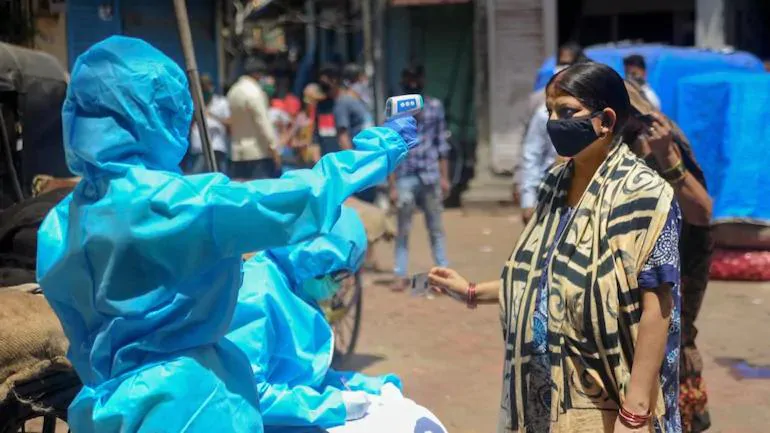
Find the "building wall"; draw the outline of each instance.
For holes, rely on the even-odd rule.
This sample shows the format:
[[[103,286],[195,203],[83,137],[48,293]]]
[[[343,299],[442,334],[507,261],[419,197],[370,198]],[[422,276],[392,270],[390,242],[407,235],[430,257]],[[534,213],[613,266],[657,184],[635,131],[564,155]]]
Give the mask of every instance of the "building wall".
[[[67,33],[66,18],[65,13],[61,13],[54,16],[36,16],[35,23],[37,33],[34,42],[34,47],[40,50],[52,55],[59,61],[63,68],[68,69]]]
[[[489,72],[489,114],[491,170],[498,173],[511,172],[518,162],[520,153],[520,142],[524,132],[523,125],[515,120],[527,105],[526,101],[533,88],[535,74],[545,57],[546,52],[542,0],[487,0],[487,20]]]

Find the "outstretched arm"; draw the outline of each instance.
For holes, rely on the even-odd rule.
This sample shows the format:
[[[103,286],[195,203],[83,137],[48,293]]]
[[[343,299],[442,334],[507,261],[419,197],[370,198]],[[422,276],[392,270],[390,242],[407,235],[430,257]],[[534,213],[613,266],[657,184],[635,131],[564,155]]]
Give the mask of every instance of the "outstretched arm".
[[[276,180],[258,180],[244,183],[228,182],[215,183],[203,188],[203,202],[169,200],[164,194],[158,194],[158,205],[168,214],[180,213],[191,206],[206,206],[206,217],[211,218],[211,235],[220,255],[235,256],[250,252],[296,243],[317,235],[328,232],[338,218],[340,205],[355,192],[376,185],[386,178],[406,155],[411,141],[409,127],[399,129],[399,125],[365,129],[353,140],[357,150],[339,152],[325,156],[311,169],[291,171]],[[414,130],[413,119],[409,119]]]

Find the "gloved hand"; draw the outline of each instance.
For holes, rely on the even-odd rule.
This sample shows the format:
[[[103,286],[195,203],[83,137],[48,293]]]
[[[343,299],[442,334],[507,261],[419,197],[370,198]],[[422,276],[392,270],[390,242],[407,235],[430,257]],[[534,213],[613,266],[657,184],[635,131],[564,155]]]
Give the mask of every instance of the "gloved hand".
[[[401,136],[409,149],[412,149],[419,145],[419,140],[418,136],[416,119],[410,116],[408,117],[403,117],[387,120],[383,126],[392,129]]]
[[[381,394],[382,398],[387,400],[400,399],[404,397],[401,391],[395,384],[391,383],[386,383],[381,389]]]
[[[346,411],[346,421],[350,421],[359,419],[365,416],[371,403],[366,393],[361,391],[342,391],[342,398]]]

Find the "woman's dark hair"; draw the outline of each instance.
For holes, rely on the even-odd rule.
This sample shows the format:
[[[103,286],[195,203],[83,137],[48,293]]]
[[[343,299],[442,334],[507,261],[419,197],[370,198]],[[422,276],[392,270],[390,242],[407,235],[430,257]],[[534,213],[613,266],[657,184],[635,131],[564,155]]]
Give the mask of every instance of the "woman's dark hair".
[[[622,130],[630,115],[631,107],[628,93],[623,80],[620,75],[607,65],[594,62],[586,62],[572,65],[552,77],[545,88],[547,93],[555,89],[574,97],[593,112],[609,108],[614,110],[617,118],[613,129],[614,133]]]

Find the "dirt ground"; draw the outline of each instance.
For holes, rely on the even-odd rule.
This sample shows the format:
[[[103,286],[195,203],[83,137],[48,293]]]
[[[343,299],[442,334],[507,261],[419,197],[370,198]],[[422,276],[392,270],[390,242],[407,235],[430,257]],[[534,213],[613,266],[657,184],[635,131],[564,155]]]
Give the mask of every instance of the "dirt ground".
[[[367,274],[361,338],[350,367],[374,374],[393,372],[401,376],[408,396],[434,411],[451,433],[487,433],[495,431],[501,387],[502,339],[497,306],[487,306],[472,310],[447,298],[417,298],[389,291],[390,275]],[[770,284],[747,284],[714,282],[710,286],[699,321],[699,346],[702,350],[706,367],[705,373],[709,394],[714,433],[765,433],[770,431],[770,379],[740,379],[731,373],[732,359],[742,359],[754,365],[770,366]],[[448,235],[448,255],[453,267],[473,281],[497,279],[521,228],[514,210],[501,208],[482,211],[451,211],[446,213],[445,224]],[[410,272],[426,272],[433,265],[421,215],[416,217],[411,239]],[[376,250],[383,266],[390,267],[392,263],[392,245],[382,245]]]

